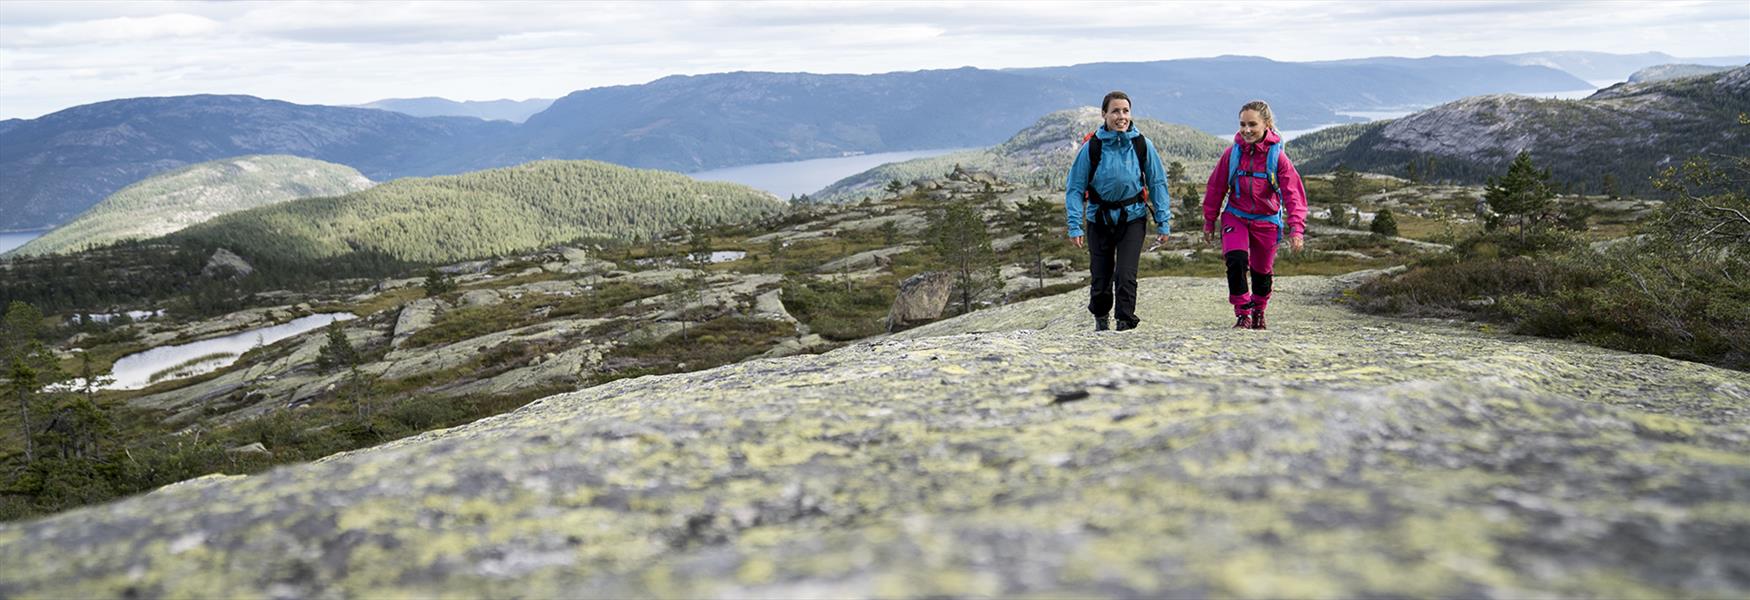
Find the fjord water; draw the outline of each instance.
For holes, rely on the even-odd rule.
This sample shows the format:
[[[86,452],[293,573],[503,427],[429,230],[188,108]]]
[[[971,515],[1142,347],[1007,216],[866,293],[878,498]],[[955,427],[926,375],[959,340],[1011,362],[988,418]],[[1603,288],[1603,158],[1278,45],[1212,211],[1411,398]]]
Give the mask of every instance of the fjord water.
[[[243,353],[259,345],[271,344],[280,340],[324,326],[331,322],[354,319],[354,315],[347,313],[320,313],[303,317],[278,325],[246,331],[228,336],[173,346],[165,346],[126,356],[116,361],[110,374],[115,380],[110,389],[138,389],[151,384],[151,375],[200,357],[219,355],[227,355],[190,366],[187,375],[210,371],[230,365]]]
[[[720,181],[738,183],[770,192],[782,199],[813,193],[845,177],[866,171],[882,164],[942,155],[961,150],[965,148],[948,148],[868,154],[842,157],[747,165],[689,173],[690,177],[703,181]]]
[[[4,253],[21,246],[36,238],[48,233],[49,230],[45,230],[10,232],[0,232],[0,254]]]

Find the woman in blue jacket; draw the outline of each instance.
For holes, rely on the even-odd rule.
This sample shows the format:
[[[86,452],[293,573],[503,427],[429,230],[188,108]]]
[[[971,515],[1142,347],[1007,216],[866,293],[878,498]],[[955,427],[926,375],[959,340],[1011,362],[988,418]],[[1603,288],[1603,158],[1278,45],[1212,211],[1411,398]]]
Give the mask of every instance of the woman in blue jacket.
[[[1068,237],[1075,246],[1089,248],[1092,277],[1089,310],[1094,316],[1096,331],[1109,329],[1108,311],[1114,308],[1114,287],[1116,291],[1116,330],[1134,329],[1141,321],[1135,314],[1138,266],[1148,218],[1154,215],[1157,243],[1166,243],[1170,232],[1170,202],[1162,163],[1153,145],[1132,127],[1130,98],[1122,91],[1114,91],[1105,96],[1102,103],[1104,125],[1085,140],[1070,170],[1066,184],[1066,206]]]

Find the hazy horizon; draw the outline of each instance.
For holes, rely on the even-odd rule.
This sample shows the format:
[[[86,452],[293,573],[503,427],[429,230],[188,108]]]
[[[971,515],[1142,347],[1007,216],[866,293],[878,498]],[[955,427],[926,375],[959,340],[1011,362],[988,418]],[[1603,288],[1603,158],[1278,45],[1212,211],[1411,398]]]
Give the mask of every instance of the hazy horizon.
[[[982,3],[836,3],[316,2],[45,2],[12,0],[0,4],[0,118],[33,118],[78,105],[114,99],[201,94],[241,94],[305,104],[354,105],[392,98],[438,97],[458,101],[550,99],[593,87],[641,84],[668,76],[747,71],[865,74],[974,67],[1001,69],[1251,55],[1292,63],[1377,57],[1479,56],[1539,52],[1663,53],[1679,58],[1750,57],[1750,3],[1737,1],[1633,2],[1247,2],[1251,18],[1238,18],[1232,3],[1190,2],[1142,4]]]

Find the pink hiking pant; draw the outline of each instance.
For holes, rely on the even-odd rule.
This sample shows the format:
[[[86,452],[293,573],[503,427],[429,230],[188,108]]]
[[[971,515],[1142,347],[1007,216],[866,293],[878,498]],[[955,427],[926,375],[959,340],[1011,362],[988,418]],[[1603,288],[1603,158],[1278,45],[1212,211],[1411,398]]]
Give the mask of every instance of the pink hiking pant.
[[[1222,250],[1224,256],[1233,251],[1244,251],[1248,253],[1249,269],[1256,275],[1269,276],[1273,274],[1273,267],[1278,245],[1278,228],[1273,223],[1243,219],[1223,210],[1220,219]],[[1262,309],[1268,304],[1269,294],[1259,295],[1248,294],[1229,295],[1230,303],[1235,306],[1236,314],[1242,312],[1239,306],[1253,302],[1257,308]]]

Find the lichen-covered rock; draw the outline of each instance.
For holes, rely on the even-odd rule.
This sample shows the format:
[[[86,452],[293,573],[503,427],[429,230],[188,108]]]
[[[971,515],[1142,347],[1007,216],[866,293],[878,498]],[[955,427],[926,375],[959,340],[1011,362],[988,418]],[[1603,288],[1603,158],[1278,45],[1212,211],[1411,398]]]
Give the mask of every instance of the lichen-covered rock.
[[[254,268],[241,257],[225,248],[218,248],[210,258],[202,270],[202,275],[208,277],[238,278],[247,276],[253,273]]]
[[[1689,363],[1544,340],[1501,336],[1433,322],[1387,320],[1349,313],[1327,301],[1337,290],[1324,278],[1280,277],[1270,331],[1231,330],[1222,280],[1146,279],[1134,332],[1092,332],[1080,291],[974,313],[821,355],[759,360],[693,373],[628,379],[540,400],[509,414],[252,476],[203,478],[137,497],[0,528],[0,597],[469,597],[873,597],[966,596],[1275,597],[1744,597],[1750,579],[1750,375]]]
[[[833,274],[843,271],[861,270],[873,267],[885,267],[891,264],[893,256],[916,250],[916,245],[903,244],[898,246],[881,248],[858,253],[828,262],[815,269],[817,273]]]
[[[502,295],[499,291],[491,289],[477,289],[475,290],[470,290],[461,294],[457,301],[459,306],[489,306],[498,304],[503,301]]]
[[[391,348],[399,348],[414,334],[430,326],[435,320],[439,312],[446,307],[441,301],[433,298],[421,298],[408,303],[401,310],[397,318],[391,343]]]
[[[949,293],[952,287],[952,276],[945,272],[925,272],[908,278],[900,284],[887,319],[888,326],[890,330],[904,327],[908,325],[940,318],[949,298]]]

